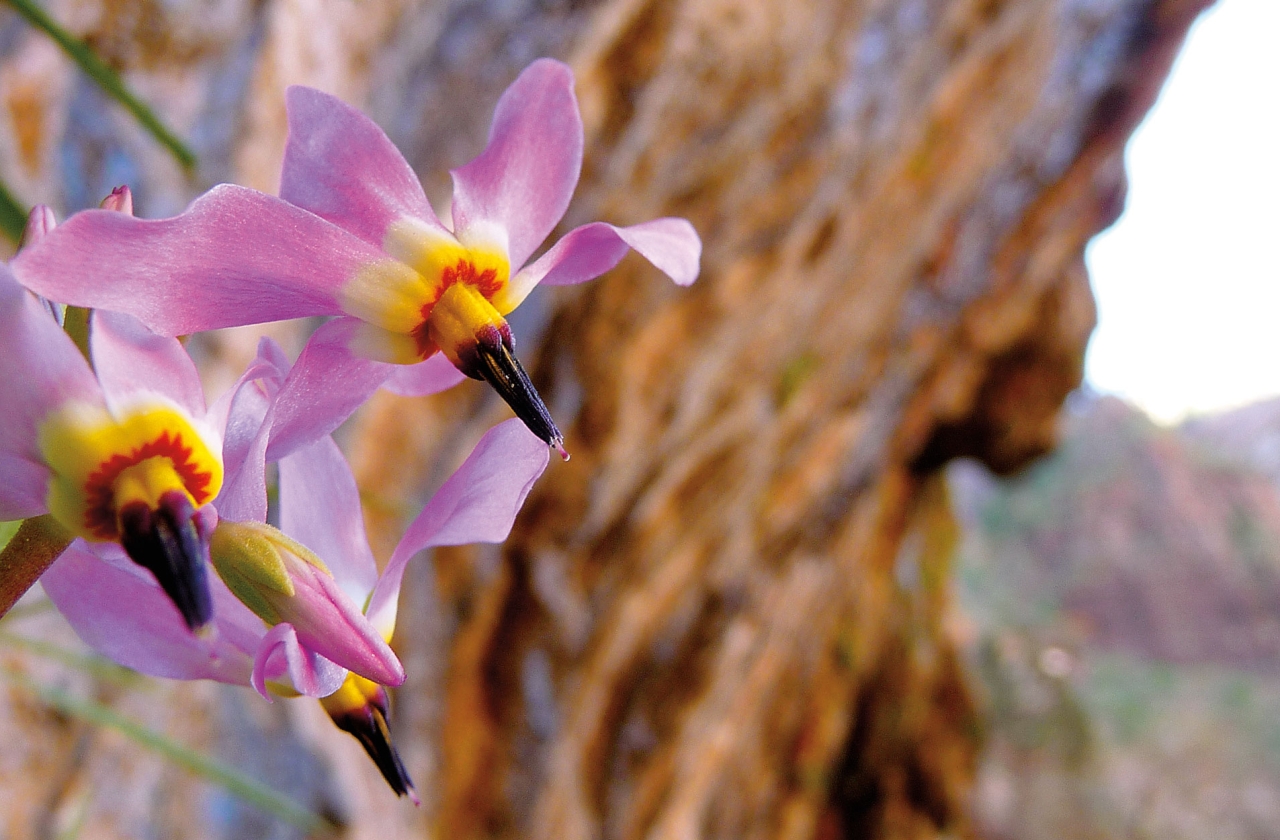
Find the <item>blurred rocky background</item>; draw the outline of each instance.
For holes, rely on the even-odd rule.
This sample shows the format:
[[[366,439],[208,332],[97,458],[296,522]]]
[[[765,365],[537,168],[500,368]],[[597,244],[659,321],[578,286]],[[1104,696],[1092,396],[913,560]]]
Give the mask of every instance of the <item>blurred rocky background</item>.
[[[315,84],[366,109],[404,152],[441,208],[448,198],[448,171],[480,151],[496,96],[532,58],[549,54],[573,64],[587,133],[586,170],[565,227],[599,217],[622,225],[669,213],[690,217],[706,242],[703,277],[690,290],[673,289],[636,258],[587,288],[539,292],[519,313],[520,353],[566,432],[574,460],[548,469],[505,548],[444,550],[411,570],[395,641],[411,677],[396,695],[395,734],[425,801],[419,810],[392,797],[353,739],[334,730],[313,702],[260,700],[246,690],[141,679],[82,656],[36,592],[1,627],[0,837],[264,837],[833,838],[1273,836],[1271,653],[1276,646],[1273,486],[1248,471],[1266,445],[1242,420],[1162,433],[1119,405],[1086,401],[1070,413],[1066,448],[1052,461],[1008,485],[982,473],[1014,474],[1051,449],[1094,320],[1082,248],[1123,206],[1122,145],[1153,99],[1202,0],[234,0],[50,0],[45,8],[107,61],[195,149],[200,165],[188,173],[18,16],[0,8],[0,174],[21,202],[48,202],[63,216],[129,183],[140,216],[173,215],[201,190],[224,179],[274,191],[284,142],[283,88]],[[477,384],[429,400],[377,399],[340,434],[361,481],[375,552],[385,559],[406,519],[504,409]],[[230,382],[262,328],[192,339],[213,394]],[[169,746],[177,743],[240,771],[310,812],[289,819]],[[296,351],[306,324],[267,328]],[[168,740],[147,743],[128,720]]]
[[[988,735],[974,802],[983,836],[998,838],[1062,837],[1275,838],[1280,824],[1280,489],[1270,454],[1280,419],[1280,403],[1269,402],[1163,429],[1115,398],[1074,397],[1059,451],[1014,480],[1000,483],[971,462],[951,469],[951,488],[966,534],[957,564],[957,590],[969,627],[967,649]]]

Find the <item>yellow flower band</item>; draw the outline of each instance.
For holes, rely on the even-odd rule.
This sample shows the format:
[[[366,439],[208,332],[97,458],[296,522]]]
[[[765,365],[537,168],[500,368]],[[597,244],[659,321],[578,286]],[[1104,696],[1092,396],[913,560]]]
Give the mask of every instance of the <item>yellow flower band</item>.
[[[337,691],[321,699],[321,704],[332,717],[360,712],[371,706],[385,704],[385,696],[384,689],[376,683],[354,673],[349,672],[342,685]]]
[[[366,264],[338,293],[341,310],[361,322],[349,341],[350,350],[364,357],[399,364],[421,363],[438,351],[466,376],[488,382],[535,434],[567,459],[562,435],[514,353],[513,337],[504,316],[519,304],[524,295],[512,287],[505,229],[485,222],[469,226],[463,239],[419,219],[404,217],[391,224],[382,244],[388,257]]]
[[[174,489],[183,493],[197,510],[214,499],[221,488],[224,469],[216,447],[203,436],[185,413],[173,405],[152,403],[133,407],[118,420],[101,407],[74,403],[51,416],[41,425],[39,443],[42,455],[54,474],[49,486],[47,504],[53,516],[79,536],[92,541],[114,541],[120,539],[119,511],[137,501],[154,510],[160,505],[160,497]]]
[[[455,364],[466,346],[474,345],[476,332],[487,326],[505,326],[504,313],[498,305],[509,282],[510,266],[503,243],[478,240],[465,245],[446,232],[440,231],[417,219],[403,218],[391,226],[384,240],[384,250],[392,257],[366,265],[338,293],[342,310],[374,327],[361,335],[359,351],[376,358],[401,363],[419,362],[441,349]]]

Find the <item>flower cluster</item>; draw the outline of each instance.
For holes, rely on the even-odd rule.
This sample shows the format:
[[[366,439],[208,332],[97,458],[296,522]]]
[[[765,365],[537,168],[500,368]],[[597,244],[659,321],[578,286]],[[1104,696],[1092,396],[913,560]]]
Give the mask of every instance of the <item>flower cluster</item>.
[[[287,93],[289,132],[279,198],[232,185],[218,186],[171,220],[138,220],[127,188],[58,226],[46,207],[33,211],[21,251],[0,273],[0,384],[7,402],[0,414],[0,520],[27,520],[56,535],[61,553],[41,579],[45,590],[85,642],[122,664],[154,675],[250,685],[263,694],[318,697],[337,725],[357,737],[397,793],[417,798],[389,737],[386,687],[403,683],[404,669],[390,646],[401,578],[408,561],[429,547],[502,541],[553,448],[565,458],[564,438],[516,357],[506,316],[540,283],[571,284],[601,275],[633,249],[681,285],[696,279],[701,245],[688,221],[667,218],[623,228],[599,222],[576,228],[530,262],[566,210],[581,169],[583,134],[568,67],[545,58],[532,64],[502,96],[482,155],[454,172],[450,223],[437,218],[408,164],[373,121],[328,94],[296,86]],[[411,523],[380,574],[365,536],[355,480],[330,434],[379,387],[410,396],[442,391],[467,377],[487,381],[517,415],[492,429]],[[234,387],[207,405],[197,372],[177,336],[204,330],[306,316],[328,316],[294,363],[268,338]],[[278,465],[278,509],[268,513],[267,464]]]

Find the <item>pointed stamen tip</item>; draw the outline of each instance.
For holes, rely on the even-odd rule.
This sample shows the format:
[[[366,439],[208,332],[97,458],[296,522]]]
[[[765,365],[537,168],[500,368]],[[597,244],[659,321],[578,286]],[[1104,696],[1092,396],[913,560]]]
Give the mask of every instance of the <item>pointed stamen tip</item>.
[[[553,439],[550,444],[551,448],[555,450],[559,455],[563,462],[568,462],[571,456],[564,447],[562,439]]]
[[[183,598],[183,603],[175,602],[186,626],[199,639],[207,639],[212,632],[212,609],[211,600],[200,600],[192,603],[189,594]]]
[[[208,549],[199,532],[193,507],[185,494],[170,490],[161,496],[159,507],[154,511],[144,502],[131,502],[119,512],[120,542],[126,553],[135,563],[149,570],[178,611],[189,630],[196,634],[209,625],[213,616],[213,604],[206,573]]]
[[[403,795],[411,801],[415,807],[421,807],[421,801],[414,787],[410,783],[407,787]]]

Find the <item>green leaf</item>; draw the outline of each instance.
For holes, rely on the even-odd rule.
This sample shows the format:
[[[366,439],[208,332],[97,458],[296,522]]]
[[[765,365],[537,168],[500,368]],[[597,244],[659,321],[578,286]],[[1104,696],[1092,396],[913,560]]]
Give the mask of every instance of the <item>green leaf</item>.
[[[123,105],[158,142],[165,146],[182,166],[189,170],[195,167],[197,160],[195,155],[171,130],[166,127],[150,108],[132,94],[116,72],[104,63],[87,44],[61,27],[33,0],[7,0],[8,4],[33,26],[43,31],[58,44],[69,57],[109,95]]]
[[[0,232],[17,246],[23,233],[27,219],[27,211],[23,209],[24,205],[15,197],[4,183],[0,180]]]
[[[151,750],[184,769],[224,789],[246,802],[283,821],[296,826],[315,836],[333,836],[336,832],[336,826],[290,799],[266,787],[255,779],[228,765],[176,742],[98,702],[76,696],[57,687],[41,684],[11,668],[5,668],[0,672],[7,681],[28,691],[45,703],[61,712],[92,724],[117,731],[144,748]]]

